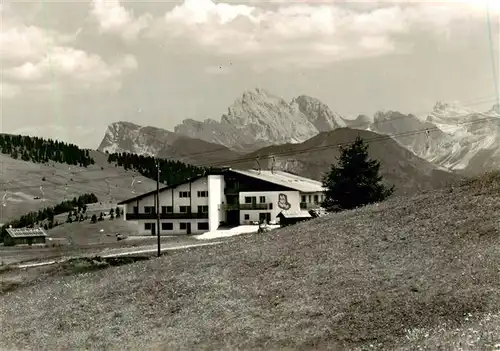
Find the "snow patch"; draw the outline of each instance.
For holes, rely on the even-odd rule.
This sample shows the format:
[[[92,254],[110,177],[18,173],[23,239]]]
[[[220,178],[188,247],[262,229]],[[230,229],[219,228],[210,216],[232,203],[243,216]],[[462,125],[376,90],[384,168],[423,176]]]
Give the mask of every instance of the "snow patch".
[[[221,229],[194,236],[197,240],[206,240],[218,238],[230,237],[244,234],[257,233],[259,228],[259,225],[244,225],[236,227],[229,229]],[[269,225],[268,228],[275,229],[281,227],[278,225]]]

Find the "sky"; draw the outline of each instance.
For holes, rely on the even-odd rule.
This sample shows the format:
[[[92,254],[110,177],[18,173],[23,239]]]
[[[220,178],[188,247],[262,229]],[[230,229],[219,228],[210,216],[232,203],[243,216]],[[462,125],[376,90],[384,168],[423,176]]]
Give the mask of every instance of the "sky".
[[[0,7],[1,22],[0,31],[0,131],[56,138],[90,148],[97,148],[109,124],[118,121],[127,121],[171,130],[184,119],[220,118],[231,104],[247,90],[259,87],[288,100],[303,94],[318,98],[344,117],[353,118],[360,114],[372,115],[379,110],[391,110],[422,115],[430,112],[437,101],[457,101],[475,110],[489,110],[496,100],[495,82],[499,81],[498,61],[500,1],[475,0],[407,1],[276,1],[217,2],[210,0],[160,1],[130,1],[108,0],[78,1],[2,1]],[[491,40],[487,19],[490,13]]]

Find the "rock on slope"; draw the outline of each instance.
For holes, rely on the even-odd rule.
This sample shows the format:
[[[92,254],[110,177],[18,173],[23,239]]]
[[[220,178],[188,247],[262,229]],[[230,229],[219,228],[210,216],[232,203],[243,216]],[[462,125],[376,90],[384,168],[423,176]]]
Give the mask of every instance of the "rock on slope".
[[[367,140],[381,138],[382,136],[373,132],[343,128],[328,132],[323,132],[303,143],[272,146],[254,152],[245,156],[242,162],[231,164],[236,168],[254,168],[258,165],[256,161],[247,161],[249,157],[259,158],[259,162],[262,168],[282,170],[319,180],[329,169],[331,164],[335,162],[339,153],[337,145],[353,142],[357,136]],[[441,170],[436,166],[414,154],[390,138],[386,139],[369,143],[369,153],[371,157],[381,162],[381,172],[386,183],[396,185],[396,193],[400,194],[435,188],[457,179],[457,175]]]
[[[433,163],[449,170],[462,171],[469,173],[477,173],[498,168],[500,164],[500,114],[497,107],[485,113],[480,113],[462,108],[456,104],[438,102],[431,113],[427,116],[425,120],[421,120],[412,115],[404,115],[398,112],[391,111],[387,112],[380,112],[375,115],[374,121],[367,129],[383,134],[392,135],[394,139],[417,155]]]
[[[196,165],[201,165],[233,159],[241,155],[219,144],[214,144],[191,138],[159,128],[151,127],[144,127],[128,122],[117,122],[111,124],[108,128],[102,141],[98,149],[99,151],[112,153],[117,152],[126,152],[173,159]]]
[[[413,152],[418,156],[438,165],[442,165],[442,154],[440,150],[446,149],[453,145],[453,138],[440,130],[433,123],[422,121],[412,114],[407,115],[394,111],[380,112],[375,113],[373,124],[371,123],[368,129],[379,134],[391,135],[400,144]]]
[[[453,142],[440,150],[436,150],[436,154],[441,154],[440,164],[455,170],[466,170],[470,173],[478,173],[487,170],[492,170],[497,169],[500,165],[500,111],[498,106],[494,106],[490,111],[483,113],[476,112],[461,108],[455,104],[443,103],[437,103],[432,113],[427,116],[426,120],[434,124],[450,136]]]

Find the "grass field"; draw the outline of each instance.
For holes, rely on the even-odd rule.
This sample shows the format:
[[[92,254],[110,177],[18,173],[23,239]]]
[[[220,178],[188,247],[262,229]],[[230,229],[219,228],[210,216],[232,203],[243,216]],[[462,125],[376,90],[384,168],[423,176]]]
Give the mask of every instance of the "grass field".
[[[56,275],[42,281],[0,295],[2,330],[0,349],[66,349],[165,350],[188,349],[232,350],[239,349],[351,349],[456,350],[493,349],[500,340],[500,240],[498,219],[500,215],[500,175],[481,178],[464,185],[407,198],[395,197],[384,203],[333,215],[263,234],[243,236],[218,246],[204,247],[169,253],[166,257],[75,275]]]
[[[91,224],[89,220],[82,222],[64,223],[47,231],[48,236],[46,244],[34,245],[30,247],[25,245],[8,247],[0,246],[0,264],[6,265],[8,264],[32,261],[45,261],[57,258],[95,254],[100,252],[133,247],[142,247],[148,245],[155,245],[157,241],[157,236],[146,236],[138,235],[138,228],[134,223],[120,219],[106,220]],[[195,244],[200,242],[194,236],[161,236],[162,245],[187,244]]]
[[[107,155],[93,150],[92,155],[97,163],[87,168],[71,167],[66,164],[50,163],[50,165],[38,164],[13,159],[5,155],[0,154],[0,188],[2,200],[0,204],[0,223],[4,223],[9,220],[17,218],[26,213],[57,204],[66,199],[72,199],[86,193],[94,193],[102,203],[115,203],[134,196],[133,191],[138,194],[156,189],[156,182],[131,171],[126,171],[122,168],[107,163]],[[136,180],[132,188],[134,176]]]

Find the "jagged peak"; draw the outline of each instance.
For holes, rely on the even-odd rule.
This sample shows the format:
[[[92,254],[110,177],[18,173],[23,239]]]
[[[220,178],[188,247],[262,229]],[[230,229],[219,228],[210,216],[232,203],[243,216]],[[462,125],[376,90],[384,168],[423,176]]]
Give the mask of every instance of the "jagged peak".
[[[108,128],[121,127],[137,128],[141,127],[141,126],[135,123],[127,121],[117,121],[115,122],[111,122],[113,123],[109,124]]]
[[[294,102],[306,100],[307,101],[312,101],[317,102],[321,104],[327,106],[320,100],[314,97],[312,97],[308,95],[302,94],[292,99],[292,103]]]
[[[285,101],[280,97],[263,88],[258,87],[256,88],[244,91],[240,98],[236,99],[236,103],[242,102],[255,102],[269,100]]]
[[[454,114],[467,114],[472,113],[472,110],[464,108],[459,102],[455,101],[437,101],[435,105],[434,104],[433,112],[436,113],[446,113],[450,112]]]
[[[393,111],[383,109],[385,110],[380,110],[376,112],[375,113],[373,119],[374,122],[381,121],[385,120],[390,118],[390,116],[393,112]],[[359,116],[358,117],[359,119]]]

